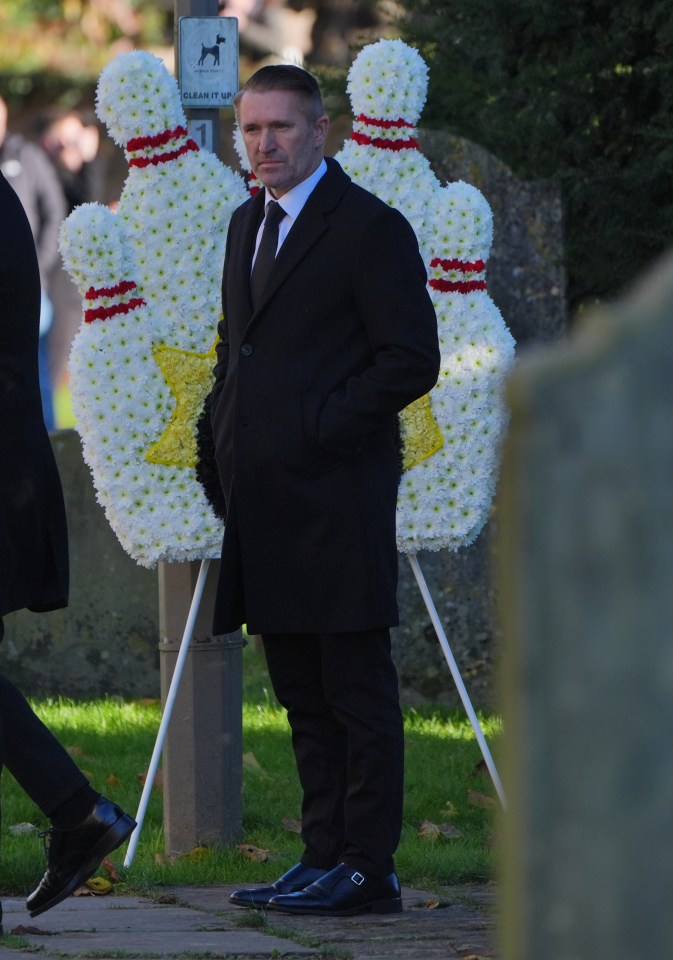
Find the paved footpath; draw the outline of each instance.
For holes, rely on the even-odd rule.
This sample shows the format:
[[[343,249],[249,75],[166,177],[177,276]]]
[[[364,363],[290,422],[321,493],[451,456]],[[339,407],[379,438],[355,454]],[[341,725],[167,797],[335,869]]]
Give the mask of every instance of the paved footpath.
[[[282,958],[302,960],[483,960],[498,960],[496,926],[496,888],[494,884],[443,887],[440,895],[403,888],[404,913],[390,916],[365,915],[347,918],[295,917],[272,912],[250,911],[229,905],[228,896],[237,885],[220,886],[158,888],[154,898],[121,896],[73,897],[33,920],[29,917],[23,900],[3,899],[5,935],[14,933],[14,939],[0,941],[0,960],[68,960],[171,957],[175,960],[263,960]]]

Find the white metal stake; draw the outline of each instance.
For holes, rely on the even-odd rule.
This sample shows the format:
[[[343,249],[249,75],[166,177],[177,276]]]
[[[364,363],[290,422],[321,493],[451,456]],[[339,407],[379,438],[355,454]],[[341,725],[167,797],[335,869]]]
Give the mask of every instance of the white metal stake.
[[[187,655],[204,589],[210,560],[202,559],[201,564],[176,662],[164,707],[161,721],[136,817],[137,825],[131,836],[124,864],[128,868],[133,860],[158,767]]]
[[[506,800],[503,787],[478,719],[472,705],[439,617],[416,554],[408,554],[410,564],[420,590],[463,704],[472,726],[486,764],[503,807],[506,808]]]

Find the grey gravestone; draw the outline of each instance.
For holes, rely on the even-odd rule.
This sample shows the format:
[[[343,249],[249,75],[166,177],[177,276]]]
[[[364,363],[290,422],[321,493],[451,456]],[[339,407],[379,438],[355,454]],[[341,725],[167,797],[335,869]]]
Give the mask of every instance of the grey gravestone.
[[[499,588],[505,644],[505,786],[509,799],[505,852],[504,942],[506,960],[622,960],[672,956],[673,933],[673,752],[668,741],[673,721],[673,263],[672,255],[629,297],[596,313],[568,344],[545,349],[522,362],[509,385],[513,417],[506,449],[499,510],[501,527]]]
[[[492,209],[494,220],[494,241],[487,268],[488,291],[499,308],[517,343],[558,339],[567,327],[566,278],[563,260],[563,228],[560,184],[553,180],[521,181],[499,159],[477,144],[442,131],[420,130],[418,138],[422,152],[427,156],[435,173],[442,182],[462,180],[474,185],[482,192]]]

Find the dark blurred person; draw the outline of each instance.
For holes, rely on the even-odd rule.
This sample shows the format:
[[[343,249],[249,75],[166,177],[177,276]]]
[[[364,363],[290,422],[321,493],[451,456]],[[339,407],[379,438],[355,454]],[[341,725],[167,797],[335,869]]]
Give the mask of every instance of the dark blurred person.
[[[2,616],[19,609],[43,612],[65,607],[68,601],[69,573],[66,515],[59,475],[42,413],[38,372],[38,352],[40,305],[40,277],[35,247],[28,219],[16,194],[0,174],[0,639],[3,633]],[[26,903],[33,917],[62,901],[93,874],[104,857],[121,844],[134,829],[135,821],[114,804],[96,792],[65,750],[34,713],[21,693],[5,678],[0,675],[0,769],[3,761],[16,780],[51,822],[48,847],[48,869]]]
[[[59,261],[58,244],[58,231],[66,213],[66,201],[57,175],[52,164],[42,149],[19,134],[8,130],[8,108],[5,100],[0,95],[0,170],[19,198],[28,219],[37,252],[41,284],[39,360],[40,383],[44,418],[48,431],[55,428],[52,388],[49,371],[47,336],[53,317],[53,310],[49,295],[48,282],[50,273]]]

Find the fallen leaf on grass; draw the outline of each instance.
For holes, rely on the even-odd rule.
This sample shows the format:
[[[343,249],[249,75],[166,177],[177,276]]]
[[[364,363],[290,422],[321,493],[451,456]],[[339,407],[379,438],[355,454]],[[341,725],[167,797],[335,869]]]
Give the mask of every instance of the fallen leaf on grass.
[[[106,777],[106,782],[108,786],[117,788],[121,786],[121,782],[115,774],[111,773]]]
[[[301,834],[302,824],[301,819],[296,819],[287,817],[283,817],[281,823],[285,831]]]
[[[61,934],[57,931],[44,930],[40,928],[21,924],[10,930],[11,935],[16,936],[23,936],[27,935],[36,936],[57,936]]]
[[[447,823],[442,823],[440,827],[441,834],[447,839],[455,839],[461,837],[461,832],[456,827],[451,824]]]
[[[497,809],[498,807],[497,801],[493,798],[477,791],[469,789],[467,793],[469,802],[471,805],[481,807],[488,809]]]
[[[120,877],[114,864],[106,857],[103,861],[101,866],[110,879],[111,883],[116,883],[120,881]]]
[[[103,877],[92,877],[85,882],[85,886],[95,895],[106,895],[112,892],[113,887],[111,882]]]
[[[160,768],[154,777],[153,789],[159,792],[163,792],[163,782],[162,771]],[[141,786],[145,785],[147,779],[148,769],[136,775]]]
[[[436,840],[440,834],[439,826],[428,820],[424,820],[420,825],[418,833],[421,838],[431,840]]]
[[[248,752],[243,754],[242,760],[244,769],[258,774],[264,776],[268,776],[268,775],[261,766],[253,752]]]
[[[80,757],[80,758],[84,756],[84,751],[82,747],[72,745],[74,746],[67,746],[66,749],[68,753],[69,753],[71,757]]]
[[[424,820],[419,829],[419,835],[422,839],[426,839],[433,842],[442,836],[446,839],[454,839],[461,836],[461,832],[452,825],[448,823],[436,824],[428,820]]]
[[[23,822],[11,825],[10,824],[9,831],[12,836],[18,836],[37,832],[37,827],[31,823],[27,822]]]
[[[429,909],[435,909],[439,907],[440,901],[434,898],[423,901],[419,901],[413,904],[412,908],[424,910]]]
[[[269,858],[269,851],[254,846],[250,844],[237,844],[236,847],[245,857],[255,862],[266,862]]]

